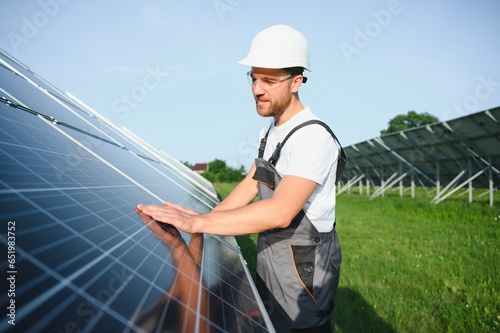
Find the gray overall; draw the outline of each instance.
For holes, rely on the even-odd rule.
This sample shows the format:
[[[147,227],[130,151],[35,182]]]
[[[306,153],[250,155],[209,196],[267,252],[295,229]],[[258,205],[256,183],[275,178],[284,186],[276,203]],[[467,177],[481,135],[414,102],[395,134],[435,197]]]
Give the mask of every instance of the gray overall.
[[[260,233],[258,237],[256,282],[257,288],[277,332],[332,332],[333,313],[334,301],[338,285],[341,260],[341,251],[335,228],[331,232],[321,233],[317,231],[302,209],[286,228],[272,230]],[[281,179],[274,167],[278,161],[281,149],[290,135],[302,126],[313,124],[320,124],[332,134],[334,140],[338,141],[333,133],[325,123],[314,120],[304,123],[294,128],[276,148],[268,162],[262,158],[269,130],[261,141],[258,157],[255,161],[256,169],[253,179],[258,181],[258,195],[261,200],[272,196]],[[345,154],[342,148],[337,164],[337,181],[345,166]]]

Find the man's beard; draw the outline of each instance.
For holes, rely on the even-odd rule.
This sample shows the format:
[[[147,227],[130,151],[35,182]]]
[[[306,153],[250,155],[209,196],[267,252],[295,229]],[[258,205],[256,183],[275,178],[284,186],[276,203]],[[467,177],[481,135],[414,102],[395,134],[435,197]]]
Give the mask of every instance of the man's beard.
[[[258,100],[256,97],[256,108],[259,115],[263,117],[274,117],[282,115],[291,103],[292,97],[290,94],[289,98],[285,97],[278,101],[267,101],[270,103],[269,106],[268,110],[265,111],[260,109],[258,104]]]

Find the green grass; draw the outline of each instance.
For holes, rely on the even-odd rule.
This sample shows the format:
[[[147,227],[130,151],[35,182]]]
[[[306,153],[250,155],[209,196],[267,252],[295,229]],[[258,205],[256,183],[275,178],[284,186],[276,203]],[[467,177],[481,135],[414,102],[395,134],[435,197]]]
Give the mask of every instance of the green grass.
[[[342,248],[343,260],[340,282],[335,310],[335,332],[500,332],[500,211],[498,207],[489,207],[484,199],[468,203],[465,197],[450,198],[437,205],[429,204],[429,198],[422,195],[414,199],[392,195],[371,200],[365,195],[343,193],[337,197],[337,229]],[[255,235],[236,237],[251,272],[255,271]]]
[[[480,202],[469,204],[462,199],[445,201],[437,205],[430,204],[427,199],[400,198],[395,196],[369,200],[366,196],[342,194],[338,198],[338,232],[343,252],[343,262],[339,295],[336,312],[338,332],[493,332],[500,329],[500,300],[499,253],[500,228],[499,211]],[[359,304],[366,308],[359,313]],[[347,304],[347,310],[342,309]]]
[[[223,183],[216,182],[213,184],[217,192],[221,198],[226,198],[227,196],[233,189],[238,183],[237,182]]]

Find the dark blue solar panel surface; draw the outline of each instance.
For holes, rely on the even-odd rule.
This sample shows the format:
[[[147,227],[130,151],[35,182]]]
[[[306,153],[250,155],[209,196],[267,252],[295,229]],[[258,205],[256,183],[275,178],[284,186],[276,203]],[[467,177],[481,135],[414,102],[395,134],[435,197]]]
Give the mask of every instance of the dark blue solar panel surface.
[[[247,271],[234,238],[203,235],[189,235],[137,213],[134,208],[138,202],[158,203],[171,201],[202,212],[209,210],[217,201],[194,175],[185,174],[170,166],[170,162],[151,152],[141,148],[134,140],[106,125],[58,91],[45,92],[34,86],[27,78],[49,90],[54,88],[0,53],[0,99],[0,217],[2,228],[0,240],[2,256],[0,269],[12,292],[1,293],[0,304],[4,312],[0,324],[0,332],[273,332]],[[9,250],[16,260],[7,261]]]

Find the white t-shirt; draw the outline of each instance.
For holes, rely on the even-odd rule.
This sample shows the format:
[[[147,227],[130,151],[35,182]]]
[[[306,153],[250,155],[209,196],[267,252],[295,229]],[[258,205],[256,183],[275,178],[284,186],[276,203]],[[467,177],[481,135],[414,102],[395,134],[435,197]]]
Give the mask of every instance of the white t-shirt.
[[[319,232],[328,232],[332,230],[335,219],[336,190],[335,183],[338,156],[340,151],[340,147],[327,130],[321,125],[313,124],[301,128],[292,134],[282,148],[280,158],[275,168],[281,177],[292,175],[312,180],[318,184],[313,193],[303,208],[307,216]],[[286,135],[296,126],[306,121],[319,118],[312,113],[310,109],[307,107],[282,125],[275,127],[272,121],[263,158],[267,161],[274,151],[278,142],[282,142]],[[264,137],[270,125],[262,129],[259,140]]]

